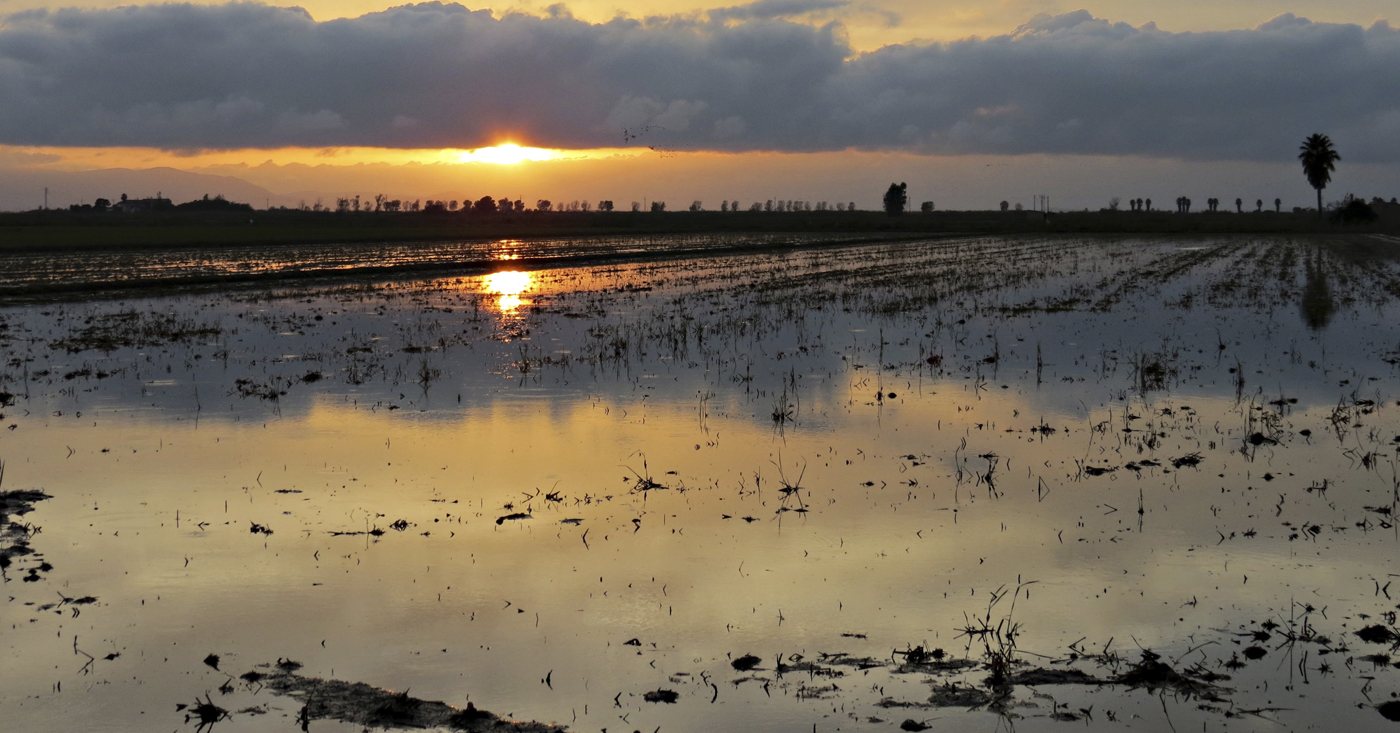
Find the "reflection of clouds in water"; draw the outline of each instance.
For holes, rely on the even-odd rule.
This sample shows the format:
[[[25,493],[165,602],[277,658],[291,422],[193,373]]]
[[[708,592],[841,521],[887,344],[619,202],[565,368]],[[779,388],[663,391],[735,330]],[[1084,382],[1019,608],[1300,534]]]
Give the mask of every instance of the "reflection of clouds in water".
[[[485,287],[488,292],[502,296],[498,300],[498,307],[503,311],[512,311],[520,306],[523,302],[519,295],[529,289],[532,283],[531,275],[527,272],[515,271],[503,271],[490,274],[485,281]]]

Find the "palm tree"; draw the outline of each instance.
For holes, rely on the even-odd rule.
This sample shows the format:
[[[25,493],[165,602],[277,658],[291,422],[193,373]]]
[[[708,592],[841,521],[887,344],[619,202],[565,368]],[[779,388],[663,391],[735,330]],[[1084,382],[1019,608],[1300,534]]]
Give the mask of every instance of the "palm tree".
[[[1318,213],[1319,217],[1323,215],[1322,192],[1331,179],[1331,172],[1335,171],[1335,165],[1341,158],[1326,135],[1313,134],[1303,142],[1298,156],[1309,184],[1317,191]]]

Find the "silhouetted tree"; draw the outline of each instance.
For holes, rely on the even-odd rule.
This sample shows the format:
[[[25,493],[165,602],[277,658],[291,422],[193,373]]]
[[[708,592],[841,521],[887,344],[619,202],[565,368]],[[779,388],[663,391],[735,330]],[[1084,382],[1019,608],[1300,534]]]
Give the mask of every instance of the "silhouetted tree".
[[[1002,200],[999,205],[1002,212],[1008,211],[1010,205],[1008,201]]]
[[[666,203],[662,201],[651,201],[650,208],[651,212],[665,212]]]
[[[546,212],[550,211],[552,206],[552,201],[542,199],[537,201],[536,208],[539,211]]]
[[[739,211],[739,201],[734,199],[731,203],[731,211]]]
[[[1236,201],[1235,201],[1237,209],[1237,213],[1242,213],[1242,199],[1237,197]]]
[[[1256,212],[1262,212],[1264,203],[1263,199],[1256,200]]]
[[[473,205],[473,211],[477,213],[487,214],[496,213],[497,207],[494,197],[484,196]]]
[[[884,211],[889,215],[894,216],[901,215],[905,210],[908,204],[907,187],[907,183],[901,183],[897,184],[891,183],[889,188],[883,198]]]
[[[1331,179],[1331,173],[1335,171],[1335,164],[1342,159],[1333,147],[1329,137],[1321,134],[1314,134],[1305,139],[1301,146],[1299,156],[1307,181],[1317,191],[1317,208],[1320,219],[1323,211],[1322,192]]]
[[[1378,218],[1377,212],[1361,198],[1348,194],[1335,215],[1336,220],[1346,223],[1364,223],[1373,221]]]
[[[601,200],[598,205],[598,211],[611,212],[614,210],[614,202],[611,200]]]
[[[1149,212],[1151,211],[1152,200],[1149,197],[1145,202],[1145,210]]]
[[[1276,213],[1281,213],[1281,198],[1276,198],[1274,202],[1276,210]]]
[[[934,202],[930,201],[921,202],[920,209],[922,213],[930,213],[934,211]]]
[[[1108,207],[1110,211],[1118,211],[1121,204],[1121,201],[1119,197],[1112,197],[1109,202],[1109,206]]]
[[[104,198],[97,198],[93,204],[93,209],[99,212],[105,212],[110,208],[111,202]]]
[[[698,212],[702,210],[702,202],[696,199],[689,207],[689,211],[694,212]]]

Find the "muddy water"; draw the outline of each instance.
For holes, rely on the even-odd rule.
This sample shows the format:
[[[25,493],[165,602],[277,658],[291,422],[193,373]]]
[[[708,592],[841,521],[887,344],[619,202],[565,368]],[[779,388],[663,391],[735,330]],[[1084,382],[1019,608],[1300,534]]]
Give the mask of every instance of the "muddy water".
[[[0,615],[0,711],[13,730],[194,730],[183,706],[207,695],[230,713],[218,730],[291,730],[303,703],[238,677],[260,664],[294,658],[305,675],[347,680],[579,730],[896,730],[907,720],[939,730],[1043,729],[1068,721],[1102,730],[1382,729],[1400,680],[1387,643],[1364,642],[1355,631],[1395,624],[1397,387],[1396,260],[1367,238],[1190,240],[948,239],[402,282],[343,284],[3,309],[3,490],[41,490],[50,497],[7,519],[34,553],[11,558]],[[309,730],[360,729],[336,720],[311,720]],[[1179,677],[1142,677],[1158,660]],[[676,692],[676,703],[646,701],[658,689]]]

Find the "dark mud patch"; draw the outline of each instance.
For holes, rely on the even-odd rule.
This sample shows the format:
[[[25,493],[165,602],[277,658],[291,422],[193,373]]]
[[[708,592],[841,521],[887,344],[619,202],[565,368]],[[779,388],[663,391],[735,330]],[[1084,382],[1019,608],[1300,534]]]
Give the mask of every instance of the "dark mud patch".
[[[1146,689],[1150,691],[1163,690],[1186,696],[1219,702],[1223,701],[1222,695],[1225,691],[1212,683],[1229,677],[1201,669],[1178,670],[1159,660],[1146,657],[1126,672],[1112,678],[1112,682],[1134,689]]]
[[[958,707],[971,709],[983,707],[992,701],[992,694],[985,690],[974,687],[949,683],[933,687],[927,702],[928,706],[937,708]]]
[[[761,662],[760,658],[751,654],[746,654],[731,661],[731,667],[736,670],[741,671],[750,671],[756,669]]]
[[[643,694],[643,698],[646,702],[653,703],[658,703],[675,704],[679,699],[679,694],[673,690],[663,689],[650,691]]]
[[[830,665],[852,667],[858,670],[865,670],[886,667],[888,662],[867,656],[856,657],[843,653],[824,653],[819,656],[823,662]]]
[[[30,545],[31,538],[39,532],[39,528],[29,523],[15,520],[32,512],[35,503],[52,497],[40,491],[34,490],[17,490],[0,493],[0,572],[7,570],[13,565],[16,559],[32,555],[34,551]],[[40,579],[40,572],[46,572],[49,567],[46,561],[29,568],[23,579],[26,582],[34,582]],[[0,475],[3,475],[3,464],[0,464]]]
[[[884,708],[907,708],[930,709],[945,708],[984,709],[994,712],[1003,712],[1010,708],[1016,686],[1033,687],[1061,685],[1109,688],[1144,689],[1150,692],[1164,691],[1185,697],[1215,702],[1226,702],[1223,695],[1229,692],[1213,683],[1230,678],[1199,667],[1179,670],[1149,654],[1124,672],[1100,677],[1080,670],[1029,666],[999,679],[990,677],[980,683],[931,680],[930,696],[924,701],[902,701],[885,697],[876,706]],[[933,672],[936,666],[946,673],[963,671],[980,665],[970,660],[952,660],[937,664],[920,665],[925,672]],[[1119,660],[1093,659],[1106,667],[1121,664]]]
[[[438,701],[426,701],[409,696],[407,691],[398,693],[364,684],[302,676],[295,673],[295,665],[280,663],[276,665],[260,665],[266,672],[255,671],[244,675],[244,680],[256,674],[257,681],[274,693],[294,698],[304,703],[297,719],[304,725],[310,721],[326,719],[370,727],[409,729],[444,728],[461,731],[513,731],[521,733],[540,733],[565,730],[561,727],[529,722],[510,721],[475,707],[470,702],[465,709],[459,709]]]
[[[1372,625],[1355,632],[1355,635],[1365,642],[1379,644],[1393,644],[1400,643],[1400,635],[1397,635],[1392,629],[1379,625]]]
[[[845,675],[843,671],[808,660],[804,660],[798,655],[792,655],[786,662],[780,659],[776,662],[775,669],[778,676],[789,674],[806,674],[816,677],[841,677]]]
[[[946,659],[938,661],[929,660],[917,663],[907,661],[890,670],[896,674],[949,674],[966,671],[979,666],[979,662],[969,659]]]
[[[912,674],[916,673],[933,674],[948,674],[967,670],[978,666],[978,662],[968,659],[951,659],[942,648],[927,650],[921,645],[905,650],[894,650],[890,658],[900,662],[892,671],[897,674]]]
[[[1106,684],[1105,680],[1100,679],[1079,670],[1065,669],[1053,669],[1035,668],[1016,673],[1008,677],[1008,682],[1013,685],[1034,686],[1063,685],[1099,685]]]
[[[904,701],[886,697],[875,703],[877,707],[888,709],[916,709],[961,708],[973,710],[985,707],[994,699],[991,692],[977,687],[953,682],[934,685],[927,701]]]

